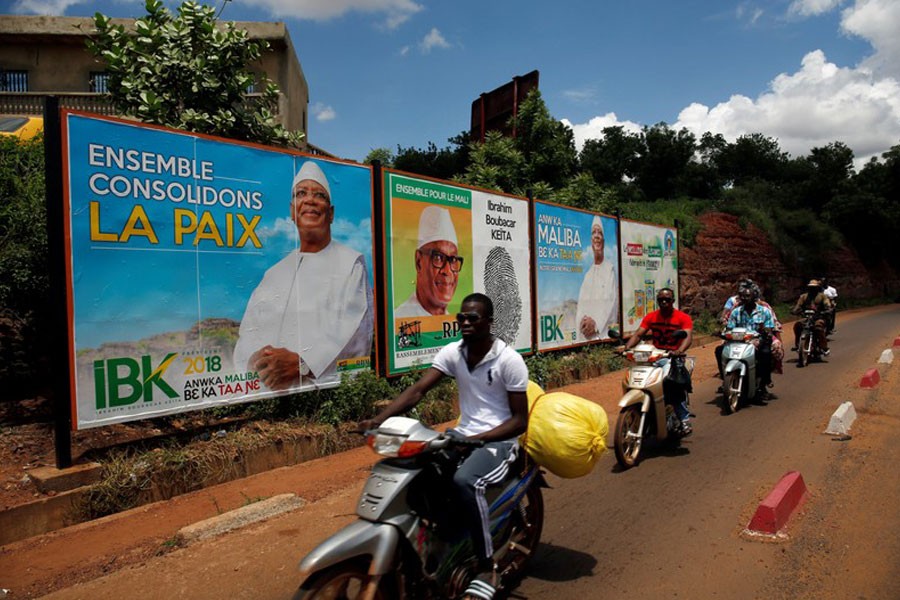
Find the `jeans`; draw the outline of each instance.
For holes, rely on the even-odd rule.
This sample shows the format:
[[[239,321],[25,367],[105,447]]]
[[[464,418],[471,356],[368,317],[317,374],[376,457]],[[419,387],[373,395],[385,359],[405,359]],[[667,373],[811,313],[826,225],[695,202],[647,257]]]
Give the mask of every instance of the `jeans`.
[[[687,386],[681,386],[664,379],[663,386],[663,391],[666,403],[672,405],[676,416],[680,421],[685,422],[690,421],[690,412],[687,405],[688,395],[686,390],[690,388],[690,384]],[[670,358],[664,358],[659,360],[656,364],[663,367],[669,363]]]

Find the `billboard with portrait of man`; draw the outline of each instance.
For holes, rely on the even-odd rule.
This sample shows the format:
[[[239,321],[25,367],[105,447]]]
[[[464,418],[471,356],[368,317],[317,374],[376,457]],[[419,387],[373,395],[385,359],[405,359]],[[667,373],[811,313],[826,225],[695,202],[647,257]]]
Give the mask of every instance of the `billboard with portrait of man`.
[[[609,339],[608,331],[619,326],[618,240],[616,218],[541,201],[535,201],[535,219],[538,351],[543,351]]]
[[[493,333],[518,350],[529,351],[531,344],[530,278],[528,204],[526,199],[486,192],[462,186],[386,170],[384,176],[386,307],[387,373],[394,374],[429,365],[440,348],[461,338],[456,315],[465,296],[473,292],[485,293],[492,298],[495,308]]]
[[[336,386],[343,375],[370,368],[374,316],[372,262],[372,171],[370,167],[95,115],[63,113],[64,198],[70,314],[70,365],[73,371],[75,424],[82,428]]]

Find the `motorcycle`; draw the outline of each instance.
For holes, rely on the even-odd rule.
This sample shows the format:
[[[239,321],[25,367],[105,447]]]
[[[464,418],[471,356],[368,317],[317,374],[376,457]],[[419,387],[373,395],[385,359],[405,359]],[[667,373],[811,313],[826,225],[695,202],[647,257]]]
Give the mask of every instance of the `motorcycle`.
[[[366,433],[369,446],[385,458],[374,465],[357,505],[357,520],[318,545],[299,563],[303,580],[293,600],[358,599],[377,600],[460,598],[474,576],[477,563],[470,538],[461,523],[450,487],[452,475],[461,453],[482,445],[481,441],[462,438],[437,432],[412,419],[392,416],[374,430]],[[522,451],[511,471],[512,475],[505,484],[488,489],[491,529],[500,589],[520,575],[539,542],[543,526],[544,508],[541,487],[547,487],[541,469]]]
[[[656,348],[652,343],[642,341],[632,349],[625,352],[624,357],[635,364],[628,368],[623,384],[624,393],[618,404],[620,408],[614,435],[614,452],[621,468],[630,468],[639,462],[645,441],[655,438],[659,442],[673,441],[677,444],[684,435],[680,422],[675,415],[671,402],[667,403],[664,394],[664,381],[677,361],[683,361],[690,374],[693,370],[693,359],[679,356],[672,356],[670,352]],[[675,332],[676,339],[685,339],[686,331]],[[672,357],[662,367],[658,364],[662,359]],[[689,402],[689,392],[684,389],[685,400]]]
[[[812,361],[821,359],[821,350],[816,331],[817,311],[808,309],[803,311],[802,329],[797,348],[798,356],[797,367],[801,368],[807,365]]]
[[[729,414],[736,412],[743,403],[765,391],[757,359],[758,353],[768,348],[771,353],[771,334],[758,332],[751,329],[741,328],[735,328],[725,331],[721,336],[725,341],[721,356],[722,364],[723,384],[722,389],[724,405]]]

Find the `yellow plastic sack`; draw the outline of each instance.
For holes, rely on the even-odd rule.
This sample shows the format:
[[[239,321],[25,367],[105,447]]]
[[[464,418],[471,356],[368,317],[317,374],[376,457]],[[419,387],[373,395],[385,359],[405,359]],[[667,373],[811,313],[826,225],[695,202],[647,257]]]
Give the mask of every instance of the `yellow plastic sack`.
[[[609,427],[606,413],[601,406],[586,399],[564,392],[545,393],[536,383],[530,382],[527,392],[529,408],[528,431],[520,437],[520,442],[534,461],[560,477],[575,478],[588,474],[606,450],[606,438]]]

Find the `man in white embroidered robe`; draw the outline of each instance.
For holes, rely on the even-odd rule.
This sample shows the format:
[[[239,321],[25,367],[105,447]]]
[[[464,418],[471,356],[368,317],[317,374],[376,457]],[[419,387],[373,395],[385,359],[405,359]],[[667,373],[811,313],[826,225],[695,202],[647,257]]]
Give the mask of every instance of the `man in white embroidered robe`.
[[[577,337],[579,341],[593,340],[606,338],[608,328],[618,323],[618,278],[615,268],[610,262],[605,260],[605,241],[601,217],[595,216],[592,223],[591,238],[591,247],[594,257],[593,263],[586,273],[579,294],[576,316]]]

